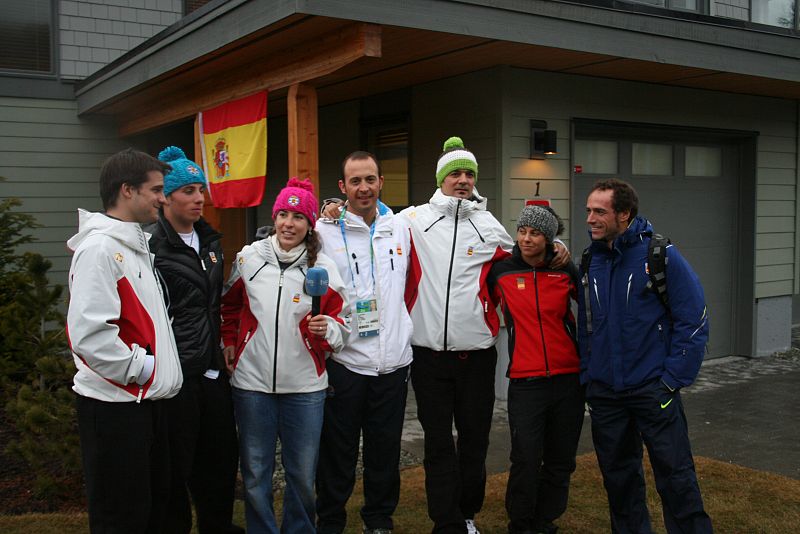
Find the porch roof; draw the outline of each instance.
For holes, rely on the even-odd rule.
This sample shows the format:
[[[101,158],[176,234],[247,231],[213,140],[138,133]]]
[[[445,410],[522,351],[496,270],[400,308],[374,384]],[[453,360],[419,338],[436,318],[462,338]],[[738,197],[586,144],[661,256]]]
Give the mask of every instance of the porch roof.
[[[271,114],[280,113],[290,84],[302,82],[316,86],[320,105],[352,99],[498,65],[781,98],[800,99],[800,40],[794,36],[720,25],[705,21],[685,20],[594,5],[555,1],[496,0],[491,2],[428,0],[298,0],[294,1],[216,0],[131,51],[76,86],[79,113],[115,115],[125,136],[181,120],[222,101],[265,89],[270,91]]]

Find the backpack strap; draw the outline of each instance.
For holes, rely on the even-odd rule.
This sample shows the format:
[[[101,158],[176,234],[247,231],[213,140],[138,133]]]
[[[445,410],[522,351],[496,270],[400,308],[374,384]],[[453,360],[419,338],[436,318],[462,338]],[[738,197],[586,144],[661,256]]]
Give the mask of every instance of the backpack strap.
[[[653,290],[658,298],[666,309],[668,314],[670,313],[669,297],[667,291],[666,267],[668,260],[666,249],[672,243],[669,239],[659,234],[652,234],[649,244],[648,251],[648,275],[650,280],[647,285],[648,289]]]
[[[589,281],[589,269],[591,262],[592,255],[590,247],[586,247],[583,251],[580,264],[581,282],[583,287],[586,318],[587,335],[592,335],[592,323],[591,300],[591,291]]]

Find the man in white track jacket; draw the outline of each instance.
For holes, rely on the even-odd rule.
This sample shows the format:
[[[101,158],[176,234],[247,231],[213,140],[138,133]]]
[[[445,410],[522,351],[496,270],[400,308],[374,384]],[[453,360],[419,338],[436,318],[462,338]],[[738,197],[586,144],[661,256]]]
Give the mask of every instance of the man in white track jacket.
[[[425,466],[428,513],[434,523],[433,532],[477,533],[473,519],[483,504],[486,478],[485,462],[494,401],[494,374],[497,357],[495,346],[500,321],[491,303],[485,281],[492,263],[509,255],[513,243],[505,229],[486,209],[486,200],[474,188],[479,168],[474,155],[465,148],[460,138],[452,137],[446,141],[437,166],[437,189],[428,204],[401,211],[411,230],[411,254],[405,299],[414,325],[412,377],[419,419],[425,434]],[[454,443],[452,431],[454,421],[459,439]]]
[[[77,410],[89,509],[91,532],[141,532],[158,530],[162,523],[169,490],[169,456],[163,401],[176,395],[182,384],[181,368],[165,305],[148,245],[149,236],[142,231],[140,223],[153,223],[163,202],[163,176],[171,167],[146,154],[129,149],[108,158],[101,171],[100,187],[105,213],[95,213],[79,210],[79,232],[67,242],[74,252],[69,278],[71,298],[67,318],[67,332],[77,369],[73,388],[77,395]]]
[[[364,465],[364,503],[361,512],[365,533],[388,532],[393,528],[392,515],[398,503],[400,486],[399,464],[400,446],[412,352],[410,342],[412,326],[404,301],[404,294],[409,253],[409,232],[406,224],[378,200],[383,181],[377,160],[368,152],[356,151],[344,159],[339,187],[349,200],[338,217],[322,219],[315,225],[322,242],[322,251],[334,261],[348,291],[351,304],[351,334],[343,350],[328,360],[329,395],[326,402],[317,478],[318,534],[342,533],[346,525],[345,506],[353,490],[360,437],[363,431]]]

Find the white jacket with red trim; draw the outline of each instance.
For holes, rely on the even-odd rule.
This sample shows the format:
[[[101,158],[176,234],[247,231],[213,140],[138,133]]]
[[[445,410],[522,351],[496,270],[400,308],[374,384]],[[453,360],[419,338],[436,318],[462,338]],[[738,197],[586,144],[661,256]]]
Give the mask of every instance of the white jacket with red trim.
[[[477,188],[473,192],[473,199],[462,199],[445,195],[438,188],[428,204],[403,210],[399,215],[407,220],[411,230],[411,254],[406,291],[406,301],[413,324],[412,344],[438,351],[466,351],[483,349],[494,346],[499,327],[499,319],[490,297],[485,280],[493,263],[508,256],[513,246],[513,242],[503,226],[486,209],[486,199],[478,195]]]
[[[321,299],[321,313],[329,316],[325,339],[309,333],[307,317],[311,311],[312,298],[303,290],[308,267],[306,252],[282,271],[270,240],[266,238],[246,246],[237,254],[231,274],[222,298],[222,335],[224,346],[236,346],[235,368],[231,380],[232,386],[242,389],[267,393],[301,393],[318,391],[327,388],[327,374],[325,370],[326,353],[341,351],[349,333],[349,327],[345,325],[345,317],[349,310],[346,292],[335,264],[325,254],[319,253],[315,266],[325,268],[329,278],[329,290]]]
[[[361,217],[348,212],[340,220],[320,219],[315,226],[321,238],[324,252],[334,260],[347,288],[353,310],[356,300],[377,299],[380,324],[378,336],[358,336],[355,312],[353,316],[352,332],[345,347],[332,358],[356,373],[373,376],[389,373],[410,364],[412,359],[411,338],[412,324],[404,302],[404,295],[409,254],[409,232],[405,221],[394,215],[388,207],[380,204],[372,238],[370,228]],[[346,233],[346,243],[342,233],[342,223]]]
[[[79,210],[79,232],[66,243],[74,252],[69,276],[70,300],[67,318],[67,332],[77,368],[73,388],[79,395],[109,402],[131,402],[141,398],[153,400],[174,397],[182,386],[182,374],[172,331],[148,244],[149,237],[137,223],[120,221],[104,214]],[[143,373],[150,374],[145,367],[146,353],[154,356],[155,366],[148,380],[140,387],[136,382]]]

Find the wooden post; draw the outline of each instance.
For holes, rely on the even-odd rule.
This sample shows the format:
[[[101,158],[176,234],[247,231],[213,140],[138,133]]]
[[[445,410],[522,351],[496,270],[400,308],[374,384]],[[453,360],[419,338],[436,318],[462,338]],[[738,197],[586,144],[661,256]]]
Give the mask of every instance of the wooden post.
[[[297,83],[290,87],[287,98],[288,128],[288,161],[289,177],[296,176],[301,179],[310,178],[314,185],[315,191],[319,191],[318,131],[317,104],[317,96],[316,89],[309,84]]]

